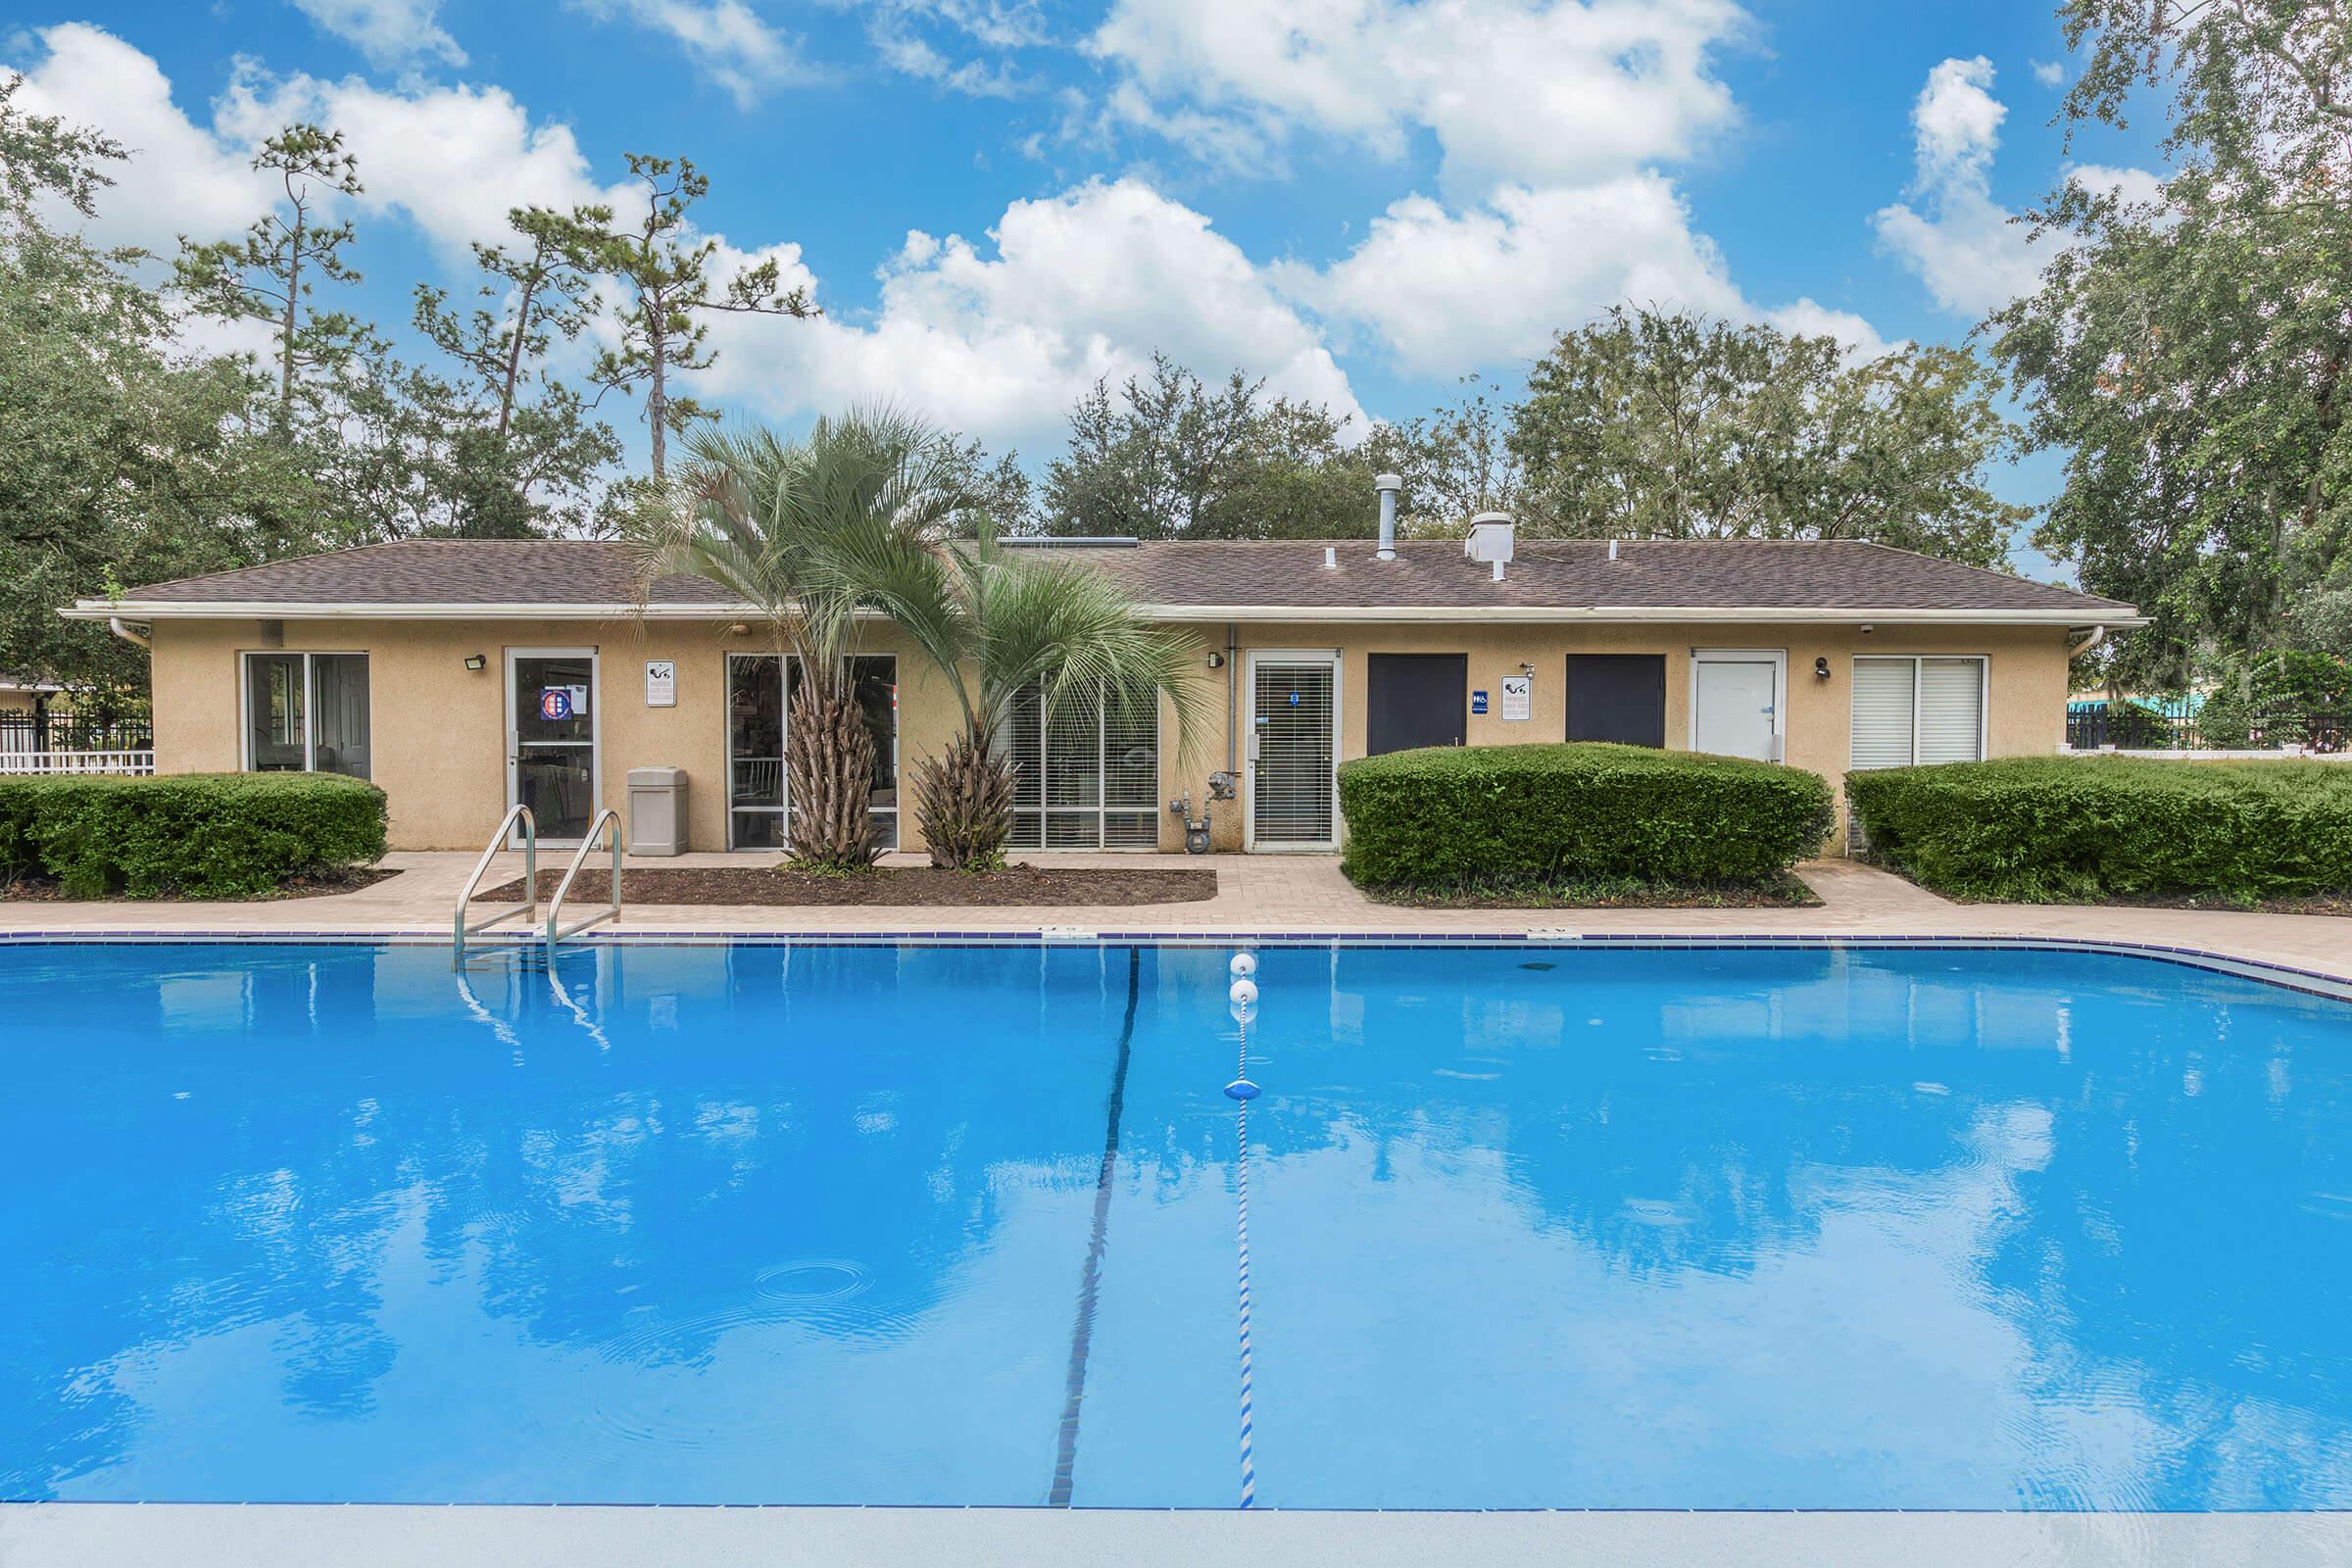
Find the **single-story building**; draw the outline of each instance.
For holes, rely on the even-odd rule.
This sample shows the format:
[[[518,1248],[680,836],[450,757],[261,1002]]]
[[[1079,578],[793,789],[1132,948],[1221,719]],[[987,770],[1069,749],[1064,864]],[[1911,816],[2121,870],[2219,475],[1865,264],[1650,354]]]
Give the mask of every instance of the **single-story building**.
[[[1183,849],[1185,801],[1221,850],[1329,850],[1343,835],[1333,771],[1341,760],[1412,746],[1602,739],[1782,760],[1839,780],[1849,768],[2056,751],[2063,737],[2071,657],[2110,628],[2140,624],[2131,605],[1860,541],[1515,541],[1507,524],[1485,522],[1468,542],[1040,540],[1110,574],[1152,615],[1197,638],[1207,722],[1102,724],[1091,713],[1015,711],[1004,735],[1024,766],[1014,842],[1040,849]],[[629,770],[658,764],[686,770],[689,848],[771,851],[782,842],[785,668],[758,616],[708,580],[667,578],[640,606],[621,547],[606,542],[416,540],[359,548],[142,587],[66,611],[150,642],[158,771],[324,768],[371,778],[388,792],[395,848],[478,848],[513,802],[533,807],[543,843],[576,839],[602,805],[625,809]],[[949,689],[895,628],[878,621],[855,669],[878,739],[874,806],[884,843],[920,848],[903,769],[949,738],[957,715]]]

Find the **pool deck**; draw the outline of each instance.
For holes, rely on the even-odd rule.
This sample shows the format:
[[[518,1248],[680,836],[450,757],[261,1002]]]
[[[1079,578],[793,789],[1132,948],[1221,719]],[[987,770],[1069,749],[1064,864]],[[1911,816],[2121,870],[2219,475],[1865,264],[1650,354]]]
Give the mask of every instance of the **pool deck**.
[[[1798,870],[1823,900],[1813,908],[1442,910],[1400,907],[1369,901],[1341,875],[1335,856],[1212,856],[1152,862],[1213,869],[1220,885],[1211,900],[1170,905],[944,908],[913,906],[697,906],[633,905],[601,931],[827,937],[1001,935],[1249,937],[1416,934],[1539,937],[1791,937],[2047,939],[2143,945],[2229,956],[2352,982],[2352,918],[2153,908],[1954,904],[1892,875],[1842,858],[1806,862]],[[240,904],[142,902],[0,904],[0,935],[234,934],[447,936],[455,901],[474,858],[460,853],[398,853],[383,862],[401,874],[352,894]],[[651,866],[760,864],[760,857],[704,854],[625,862]],[[1137,856],[1056,855],[1051,864],[1135,867]],[[520,875],[520,856],[505,857],[484,886]]]
[[[86,1568],[138,1561],[185,1565],[506,1568],[691,1562],[702,1568],[789,1563],[801,1568],[955,1563],[960,1568],[1148,1568],[1212,1562],[1233,1567],[1623,1563],[1798,1568],[2086,1565],[2090,1568],[2200,1568],[2230,1563],[2281,1568],[2352,1563],[2352,1513],[2191,1515],[1559,1512],[1477,1513],[1155,1512],[1004,1509],[308,1506],[302,1505],[0,1504],[0,1568]],[[2181,949],[2352,981],[2352,919],[2161,909],[1956,905],[1856,862],[1824,859],[1799,868],[1823,900],[1816,909],[1441,910],[1398,908],[1368,901],[1340,875],[1334,857],[1216,857],[1182,861],[1219,873],[1214,899],[1171,906],[991,908],[629,906],[620,933],[798,935],[1246,937],[1413,934],[1536,937],[2054,939]],[[257,903],[0,903],[0,936],[371,935],[447,938],[453,903],[474,858],[461,854],[395,854],[385,862],[402,874],[352,895]],[[744,856],[700,855],[628,864],[747,864]],[[1134,865],[1133,856],[1055,856],[1052,864]],[[486,885],[520,873],[515,856]]]
[[[1213,1562],[1223,1568],[1477,1568],[1559,1564],[1650,1564],[1691,1568],[2310,1568],[2352,1561],[2352,1514],[1677,1513],[1663,1512],[1370,1513],[1114,1511],[1014,1509],[484,1507],[109,1504],[0,1504],[0,1563],[10,1568],[116,1568],[128,1563],[172,1563],[177,1568],[252,1568],[259,1564],[347,1568],[617,1568],[675,1563],[704,1568],[869,1568],[886,1563],[962,1568],[1187,1568]]]

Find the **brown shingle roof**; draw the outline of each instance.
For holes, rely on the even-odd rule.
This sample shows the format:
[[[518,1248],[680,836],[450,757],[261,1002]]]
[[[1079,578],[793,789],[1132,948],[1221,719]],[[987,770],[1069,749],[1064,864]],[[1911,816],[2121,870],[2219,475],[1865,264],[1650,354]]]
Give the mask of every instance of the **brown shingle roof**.
[[[1864,542],[1671,541],[1623,543],[1614,562],[1604,541],[1525,541],[1499,584],[1454,541],[1405,542],[1394,562],[1377,561],[1370,540],[1336,541],[1337,566],[1324,566],[1326,542],[1170,541],[1055,551],[1109,571],[1138,601],[1169,610],[1346,611],[1458,610],[1507,615],[1514,612],[1723,610],[2017,612],[2036,619],[2075,613],[2093,621],[2128,617],[2132,610],[2121,602]],[[616,544],[572,540],[492,541],[423,540],[369,546],[142,587],[123,596],[131,606],[206,605],[618,607],[635,601],[625,555]],[[718,586],[699,577],[671,577],[656,585],[654,604],[725,608],[731,601]]]

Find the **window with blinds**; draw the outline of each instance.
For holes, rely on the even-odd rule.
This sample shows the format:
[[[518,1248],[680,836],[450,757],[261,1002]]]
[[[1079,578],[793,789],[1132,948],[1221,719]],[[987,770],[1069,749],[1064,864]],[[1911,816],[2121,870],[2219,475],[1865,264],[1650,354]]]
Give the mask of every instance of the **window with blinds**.
[[[1981,657],[1905,657],[1874,656],[1853,659],[1850,770],[1983,760],[1986,661]]]
[[[1051,850],[1153,849],[1157,847],[1158,745],[1156,702],[1106,705],[1098,693],[1092,701],[1066,700],[1049,714],[1039,688],[1032,686],[1015,695],[999,736],[1017,771],[1010,848]]]

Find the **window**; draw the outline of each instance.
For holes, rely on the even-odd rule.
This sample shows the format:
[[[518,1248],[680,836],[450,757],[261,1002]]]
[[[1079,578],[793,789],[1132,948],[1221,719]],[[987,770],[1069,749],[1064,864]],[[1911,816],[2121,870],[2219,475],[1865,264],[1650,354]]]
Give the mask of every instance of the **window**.
[[[1851,770],[1983,760],[1986,662],[1983,657],[1871,657],[1853,659]]]
[[[368,657],[357,654],[288,653],[248,653],[243,655],[244,768],[253,771],[334,771],[365,779],[370,776]]]
[[[1010,847],[1018,849],[1153,849],[1157,847],[1158,769],[1156,698],[1135,705],[1105,705],[1101,701],[1069,701],[1052,714],[1045,713],[1041,690],[1032,686],[1016,695],[1001,732],[1002,742],[1017,769]]]
[[[798,661],[775,655],[727,655],[728,725],[728,815],[730,848],[780,848],[786,841],[785,823],[789,806],[785,767],[790,695],[801,679]],[[875,757],[870,808],[877,841],[886,850],[898,846],[898,777],[900,768],[895,656],[858,656],[847,662],[855,690],[873,737]]]
[[[1663,748],[1665,737],[1665,659],[1663,655],[1624,654],[1570,654],[1566,662],[1566,740],[1598,741]]]

